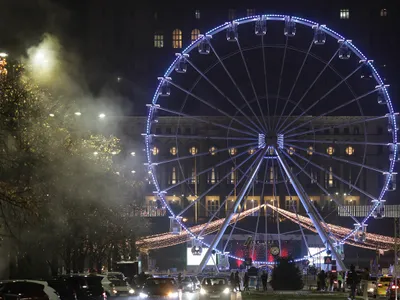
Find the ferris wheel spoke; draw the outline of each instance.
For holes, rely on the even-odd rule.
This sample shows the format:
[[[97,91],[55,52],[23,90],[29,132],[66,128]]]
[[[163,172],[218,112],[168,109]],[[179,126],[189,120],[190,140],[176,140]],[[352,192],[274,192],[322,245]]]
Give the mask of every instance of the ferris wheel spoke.
[[[256,134],[255,133],[251,133],[247,131],[241,130],[233,127],[218,123],[196,116],[191,115],[181,112],[173,110],[163,107],[156,105],[154,105],[155,109],[167,112],[175,115],[182,116],[186,118],[188,118],[204,123],[214,125],[214,126],[222,128],[251,136],[256,136]]]
[[[387,146],[391,144],[391,143],[370,142],[366,142],[346,140],[309,140],[303,139],[305,140],[290,139],[286,139],[285,142],[308,143],[327,144],[351,144],[362,145],[381,146]]]
[[[229,158],[225,160],[220,162],[217,164],[197,173],[198,174],[188,177],[187,177],[180,181],[164,189],[163,192],[166,192],[182,184],[190,181],[191,180],[195,179],[198,180],[196,178],[203,174],[205,174],[210,171],[214,168],[221,166],[227,163],[232,161],[232,159],[230,156]],[[247,150],[244,151],[236,155],[235,158],[237,158],[244,155],[248,153]],[[252,155],[244,161],[244,162],[248,160]],[[253,154],[257,153],[257,151],[254,153]]]
[[[300,118],[304,115],[314,107],[321,101],[324,99],[334,91],[341,85],[345,82],[356,73],[364,66],[364,63],[361,63],[360,65],[344,78],[340,81],[333,87],[321,97],[311,105],[298,116],[282,129],[283,132]]]
[[[285,104],[283,108],[279,118],[277,122],[276,128],[279,129],[280,127],[280,122],[289,101],[296,86],[306,62],[309,56],[309,54],[314,44],[314,40],[312,40],[310,44],[306,54],[304,58],[301,66],[298,72],[294,82],[289,93],[289,95],[286,99]]]
[[[179,217],[196,203],[200,201],[203,198],[210,192],[216,188],[218,186],[234,172],[237,170],[248,161],[257,153],[259,153],[260,149],[257,150],[257,151],[252,154],[242,162],[236,166],[225,175],[216,183],[199,196],[186,207],[178,214],[177,213],[177,217]],[[214,166],[206,170],[208,171],[220,165],[221,164],[218,164]]]
[[[209,79],[207,75],[198,68],[196,66],[191,60],[187,59],[187,61],[200,75],[203,78],[223,97],[224,98],[238,111],[252,124],[257,128],[258,128],[256,124],[238,107],[222,90]]]
[[[264,196],[264,190],[267,176],[268,166],[269,160],[266,160],[265,167],[264,175],[263,178],[263,182],[261,192],[259,206],[263,202]],[[259,221],[261,214],[261,210],[259,210],[258,213],[257,217],[256,226],[253,239],[252,256],[253,257],[254,257],[255,247],[255,242],[257,238],[257,235],[259,227]]]
[[[269,126],[267,129],[271,130],[272,128],[271,124],[270,111],[268,87],[267,77],[266,68],[266,60],[264,48],[264,35],[262,35],[261,38],[262,48],[261,46],[263,61],[263,66],[264,78],[265,96],[266,94],[267,108],[268,126]]]
[[[289,114],[284,120],[280,126],[279,131],[283,127],[286,122],[291,116],[298,106],[306,96],[313,87],[318,80],[329,66],[336,56],[339,50],[339,47],[327,63],[326,63],[324,67],[316,77],[314,80],[304,93],[296,104],[292,109]]]
[[[359,100],[363,99],[371,94],[375,93],[380,88],[376,88],[372,90],[365,93],[346,102],[326,112],[319,115],[320,116],[313,117],[307,121],[290,129],[285,132],[285,134],[287,134],[308,124],[334,112],[342,108]],[[287,129],[288,125],[284,128]],[[291,124],[293,123],[292,121]]]
[[[260,126],[256,125],[248,116],[244,114],[244,115],[260,132],[264,131],[261,129],[263,128],[262,124],[249,103],[243,93],[230,73],[223,62],[223,61],[218,54],[210,41],[209,40],[209,44],[214,54],[217,58],[227,75],[238,91],[242,98],[245,102],[247,106],[250,110],[254,117],[257,121]]]
[[[233,120],[252,131],[259,135],[260,131],[258,131],[246,124],[236,118],[233,117],[229,114],[213,105],[207,101],[198,96],[184,88],[168,79],[163,79],[168,82],[173,86],[184,92],[189,95],[196,99],[207,106],[213,109],[227,117]],[[252,124],[258,129],[258,128],[254,122],[245,115],[245,116],[249,121]]]
[[[228,140],[247,141],[258,141],[258,138],[246,137],[237,137],[217,136],[210,136],[190,135],[184,135],[164,134],[150,134],[147,136],[154,138],[166,138],[187,139],[196,139],[204,140],[202,139],[211,140]]]
[[[160,161],[152,162],[152,165],[156,165],[155,166],[169,163],[183,160],[192,158],[205,156],[222,152],[228,151],[233,148],[231,147],[227,147],[225,148],[219,149],[212,152],[208,151],[195,154],[191,154],[183,156],[179,156],[174,158]],[[241,149],[239,148],[254,146],[258,144],[259,143],[245,143],[247,144],[235,145],[236,150],[237,149]]]
[[[273,121],[274,127],[276,120],[275,119],[277,111],[278,104],[280,96],[281,87],[283,74],[284,70],[286,57],[288,42],[288,36],[286,36],[283,58],[282,60],[280,73],[279,78],[278,88],[277,95],[273,117],[274,118]]]
[[[213,219],[217,216],[221,209],[227,202],[229,198],[234,192],[238,187],[239,185],[250,171],[251,168],[248,168],[246,171],[234,185],[230,192],[223,202],[219,207],[217,211],[215,212],[201,231],[198,236],[202,236],[202,235],[209,225]],[[254,165],[255,161],[253,161],[252,166]],[[238,217],[239,219],[239,216]]]
[[[316,154],[320,156],[326,157],[330,159],[344,163],[353,165],[357,166],[374,171],[382,174],[387,172],[387,170],[385,170],[373,167],[365,164],[359,163],[346,159],[339,158],[332,155],[331,155],[313,150],[312,151],[312,155]],[[311,151],[309,149],[300,147],[293,144],[290,144],[288,143],[284,145],[286,145],[303,151],[307,153]]]
[[[254,83],[250,74],[242,49],[238,38],[236,41],[240,52],[243,63],[253,91],[260,113],[261,117],[262,117],[263,123],[261,127],[262,127],[266,132],[268,127],[267,126],[263,111],[261,107],[259,99],[255,88]]]
[[[358,120],[346,123],[322,127],[316,129],[304,131],[287,135],[285,135],[285,138],[294,137],[308,134],[309,133],[313,134],[314,133],[336,128],[341,128],[346,127],[357,124],[374,121],[388,118],[386,114],[385,116],[374,117],[368,118],[362,118]]]
[[[310,256],[311,254],[311,253],[309,249],[308,243],[303,230],[302,226],[299,224],[299,228],[304,242],[308,252]],[[290,199],[292,199],[291,193],[286,180],[283,180],[287,193],[288,194]],[[296,219],[300,222],[300,221],[296,207],[295,208],[293,201],[292,203],[292,207],[296,215]],[[278,164],[282,178],[285,178],[285,175],[281,165],[278,162]]]
[[[334,178],[347,185],[358,191],[366,196],[372,200],[374,200],[377,198],[372,195],[356,186],[350,182],[344,179],[332,172],[324,168],[317,164],[316,164],[304,157],[295,152],[291,152],[294,153],[292,154],[307,162],[318,169],[325,172],[326,173],[330,174]],[[290,151],[290,149],[285,147],[284,148],[288,151]]]
[[[330,194],[328,190],[323,187],[320,183],[311,176],[311,174],[306,171],[304,167],[302,167],[291,157],[287,153],[283,152],[286,157],[288,157],[291,162],[304,174],[319,187],[322,191],[324,193],[328,196],[335,202],[338,207],[343,207],[347,212],[352,219],[358,224],[360,222],[353,216],[352,216],[348,208],[342,204],[340,202],[336,197]],[[320,217],[321,219],[322,217],[319,213],[317,209],[316,211]],[[315,206],[313,204],[313,206],[315,210]]]
[[[273,194],[274,204],[275,206],[276,194],[276,174],[274,160],[272,160],[272,164],[271,162],[273,173]],[[279,254],[281,257],[281,240],[280,227],[280,223],[279,216],[277,216],[276,220],[278,236],[278,244],[280,253]],[[279,202],[281,201],[278,201],[278,208],[279,206]]]

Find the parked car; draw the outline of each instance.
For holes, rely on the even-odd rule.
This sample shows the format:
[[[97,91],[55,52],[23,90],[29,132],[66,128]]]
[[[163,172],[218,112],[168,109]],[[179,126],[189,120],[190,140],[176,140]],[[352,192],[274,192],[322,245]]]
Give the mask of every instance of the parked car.
[[[52,279],[59,281],[58,284],[62,282],[68,285],[67,289],[71,289],[74,291],[77,300],[104,300],[108,297],[101,283],[102,277],[98,277],[93,275],[86,275],[74,274],[76,275],[71,275],[59,276]]]
[[[382,297],[386,296],[387,290],[388,289],[390,284],[393,279],[393,277],[391,276],[383,276],[378,279],[377,284],[376,296],[378,297]]]
[[[55,290],[51,287],[50,287],[46,281],[26,280],[9,280],[0,282],[0,294],[1,298],[6,299],[24,299],[47,300],[60,300],[59,296]]]
[[[65,278],[54,278],[56,279],[47,280],[48,285],[54,289],[58,294],[59,295],[61,300],[77,300],[78,298],[76,291],[74,289],[71,284],[69,284],[67,279]]]
[[[390,282],[389,287],[388,287],[386,295],[389,300],[393,300],[395,299],[396,289],[397,291],[397,299],[399,299],[400,297],[400,292],[399,288],[400,284],[400,279],[397,279],[397,283],[396,285],[394,280]]]

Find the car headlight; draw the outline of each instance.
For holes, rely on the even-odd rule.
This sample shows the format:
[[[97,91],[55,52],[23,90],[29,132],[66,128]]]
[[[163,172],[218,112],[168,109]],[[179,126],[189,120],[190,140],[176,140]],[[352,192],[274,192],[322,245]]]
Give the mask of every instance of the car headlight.
[[[117,294],[119,292],[115,289],[114,289],[111,291],[115,294]]]
[[[129,289],[129,294],[134,294],[135,293],[134,289]]]
[[[170,292],[170,294],[169,292],[167,296],[170,298],[174,298],[178,297],[178,292]]]
[[[147,298],[148,296],[148,294],[142,292],[139,294],[140,298]]]
[[[370,288],[369,287],[368,292],[373,292],[374,290],[374,288]]]
[[[187,287],[192,287],[192,284],[187,284]]]
[[[225,288],[223,291],[224,294],[229,294],[230,293],[230,289],[229,288]]]
[[[200,294],[203,295],[207,294],[207,291],[205,289],[201,288],[200,290]]]

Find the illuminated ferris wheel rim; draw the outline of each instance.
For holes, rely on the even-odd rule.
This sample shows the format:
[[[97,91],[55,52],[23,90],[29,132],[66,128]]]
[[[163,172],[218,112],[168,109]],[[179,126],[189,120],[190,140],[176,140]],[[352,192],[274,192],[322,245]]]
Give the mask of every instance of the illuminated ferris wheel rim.
[[[227,29],[233,24],[239,25],[257,21],[261,19],[268,21],[284,21],[289,20],[293,22],[313,28],[316,27],[336,40],[345,42],[348,47],[360,60],[365,62],[372,71],[372,75],[383,93],[389,113],[388,117],[392,123],[394,129],[392,132],[393,143],[387,143],[393,145],[394,149],[394,158],[390,160],[388,174],[376,203],[372,207],[369,213],[358,225],[363,226],[376,210],[388,189],[389,184],[393,173],[397,154],[397,149],[398,145],[397,138],[397,124],[395,114],[391,100],[385,84],[374,66],[372,61],[367,58],[352,42],[333,30],[325,26],[310,20],[293,16],[276,14],[265,14],[236,19],[231,22],[226,22],[212,29],[193,42],[181,52],[167,69],[162,78],[167,78],[173,71],[177,63],[182,56],[189,53],[198,46],[201,41],[210,37]],[[161,80],[154,94],[147,118],[145,138],[147,159],[148,163],[149,173],[156,188],[155,194],[161,199],[164,205],[168,210],[171,215],[179,224],[183,229],[189,233],[195,239],[198,237],[190,231],[180,219],[171,209],[165,198],[165,195],[159,185],[154,173],[155,172],[152,164],[150,144],[151,124],[151,118],[154,106],[156,107],[163,81]],[[243,258],[221,252],[216,248],[214,248],[217,253],[225,255],[238,260],[244,260]],[[356,232],[356,228],[338,242],[341,244]],[[274,264],[267,261],[257,261],[254,263],[263,264]],[[202,240],[198,241],[206,247],[210,247],[210,245]],[[294,259],[299,261],[311,258],[310,257]],[[316,252],[313,256],[320,254]]]

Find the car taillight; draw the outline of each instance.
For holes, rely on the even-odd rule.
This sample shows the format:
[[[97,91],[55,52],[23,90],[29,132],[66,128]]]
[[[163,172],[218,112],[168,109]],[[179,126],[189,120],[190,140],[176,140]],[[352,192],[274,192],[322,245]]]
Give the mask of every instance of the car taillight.
[[[398,289],[399,287],[395,285],[392,285],[391,288],[394,289]]]
[[[382,284],[378,284],[378,287],[382,287]]]
[[[103,295],[103,298],[107,298],[107,295],[104,291],[102,295]]]

